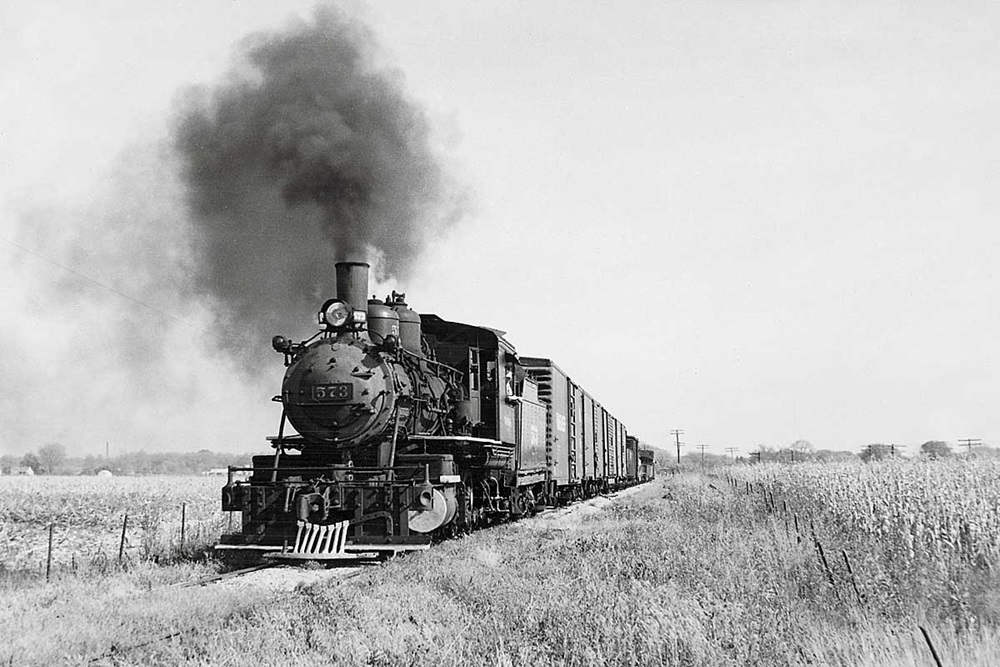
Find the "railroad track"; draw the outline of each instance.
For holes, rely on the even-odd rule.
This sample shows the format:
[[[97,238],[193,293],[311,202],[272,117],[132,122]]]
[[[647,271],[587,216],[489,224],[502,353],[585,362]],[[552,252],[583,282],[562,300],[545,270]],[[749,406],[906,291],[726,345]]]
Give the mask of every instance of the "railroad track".
[[[266,570],[281,571],[287,573],[279,583],[277,590],[293,590],[299,583],[317,583],[323,580],[347,581],[363,574],[365,570],[365,565],[333,568],[324,570],[310,570],[294,567],[288,567],[278,563],[263,564],[199,578],[195,580],[162,586],[154,590],[162,590],[191,588],[232,581]],[[155,635],[138,642],[124,645],[112,644],[106,651],[95,657],[88,659],[86,664],[96,664],[122,656],[131,652],[163,642],[182,637],[203,628],[203,624],[196,624],[167,633]],[[341,576],[332,574],[346,572]]]
[[[212,583],[245,575],[254,572],[273,567],[275,563],[267,563],[219,574],[203,577],[197,580],[171,584],[163,588],[186,588],[206,585]]]

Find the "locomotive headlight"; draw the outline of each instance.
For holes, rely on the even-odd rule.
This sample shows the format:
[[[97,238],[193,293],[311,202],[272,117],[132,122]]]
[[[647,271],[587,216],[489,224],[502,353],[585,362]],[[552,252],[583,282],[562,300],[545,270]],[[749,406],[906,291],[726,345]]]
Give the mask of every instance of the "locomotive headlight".
[[[318,315],[318,322],[327,328],[334,329],[342,327],[350,320],[353,313],[352,307],[347,303],[343,301],[335,299],[329,299],[323,305]]]

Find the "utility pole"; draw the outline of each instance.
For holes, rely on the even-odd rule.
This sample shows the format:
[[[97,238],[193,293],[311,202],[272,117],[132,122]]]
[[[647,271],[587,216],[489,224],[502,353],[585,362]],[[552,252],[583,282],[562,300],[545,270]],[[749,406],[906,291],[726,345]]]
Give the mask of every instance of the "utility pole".
[[[704,472],[705,462],[705,453],[706,445],[702,444],[696,446],[701,451],[701,468]]]
[[[682,444],[680,441],[680,436],[685,432],[680,429],[671,430],[671,434],[675,435],[676,443],[676,450],[677,464],[680,465],[680,449]]]
[[[106,441],[106,462],[109,461],[109,443],[110,442]]]
[[[735,462],[735,451],[738,449],[734,447],[728,447],[724,450],[731,456],[731,460],[734,464]]]
[[[958,441],[967,447],[967,452],[971,452],[972,447],[981,445],[982,443],[981,439],[977,438],[966,438],[964,439],[959,439]]]

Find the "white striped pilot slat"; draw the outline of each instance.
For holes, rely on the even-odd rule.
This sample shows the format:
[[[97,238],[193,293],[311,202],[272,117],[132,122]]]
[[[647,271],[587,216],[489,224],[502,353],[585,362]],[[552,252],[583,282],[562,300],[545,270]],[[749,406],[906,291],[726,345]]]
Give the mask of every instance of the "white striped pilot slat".
[[[310,555],[325,555],[341,553],[345,546],[349,521],[344,521],[329,525],[314,524],[303,521],[297,521],[297,533],[293,553],[300,553]]]

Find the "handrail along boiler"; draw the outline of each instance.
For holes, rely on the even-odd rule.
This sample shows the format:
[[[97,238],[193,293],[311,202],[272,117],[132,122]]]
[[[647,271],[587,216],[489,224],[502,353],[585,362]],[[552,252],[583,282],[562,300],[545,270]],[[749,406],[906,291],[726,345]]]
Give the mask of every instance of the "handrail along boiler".
[[[222,501],[222,510],[242,512],[242,530],[223,537],[220,549],[265,551],[272,557],[295,559],[341,558],[352,552],[392,552],[427,548],[434,537],[450,535],[508,517],[530,513],[540,507],[638,481],[636,438],[627,435],[624,427],[591,399],[588,420],[572,403],[577,398],[584,409],[588,395],[559,372],[562,391],[553,391],[552,363],[544,359],[521,360],[501,331],[442,320],[434,315],[418,315],[406,305],[405,295],[394,292],[384,300],[368,299],[368,263],[342,261],[336,265],[337,298],[326,301],[318,312],[319,334],[301,343],[276,335],[271,343],[287,366],[280,395],[273,398],[284,406],[277,436],[269,437],[274,454],[253,457],[252,468],[231,468]],[[591,434],[590,476],[575,461],[588,439],[568,437],[568,429]],[[560,437],[578,444],[559,446]]]

